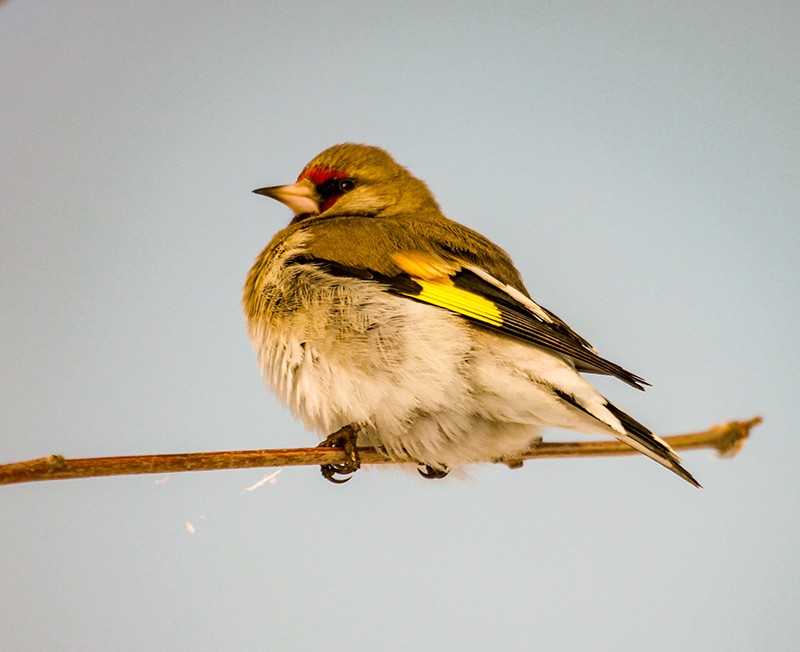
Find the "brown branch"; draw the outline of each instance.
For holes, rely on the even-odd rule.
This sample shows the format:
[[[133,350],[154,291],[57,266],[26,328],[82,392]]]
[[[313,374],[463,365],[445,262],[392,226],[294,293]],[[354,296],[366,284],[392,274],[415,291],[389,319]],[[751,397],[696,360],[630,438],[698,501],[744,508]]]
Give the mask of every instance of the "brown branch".
[[[345,454],[340,449],[322,448],[298,448],[260,450],[129,456],[75,459],[67,459],[60,455],[20,462],[0,465],[0,485],[47,480],[138,474],[158,474],[178,472],[307,465],[340,464],[346,461]],[[759,416],[746,421],[733,421],[702,432],[673,436],[664,438],[673,448],[681,450],[704,448],[716,449],[721,456],[733,456],[740,450],[751,429],[763,421]],[[519,466],[524,460],[545,457],[560,457],[622,455],[636,453],[629,446],[613,440],[598,442],[542,442],[515,461],[502,460],[510,466]],[[362,464],[403,463],[403,460],[388,460],[374,448],[358,448]]]

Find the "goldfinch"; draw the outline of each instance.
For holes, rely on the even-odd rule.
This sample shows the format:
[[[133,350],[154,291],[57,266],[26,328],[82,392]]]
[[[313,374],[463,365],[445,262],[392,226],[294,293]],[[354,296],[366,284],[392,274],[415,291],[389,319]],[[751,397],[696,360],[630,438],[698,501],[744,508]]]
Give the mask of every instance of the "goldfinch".
[[[640,390],[646,381],[605,358],[555,314],[532,300],[508,254],[482,235],[444,216],[429,188],[380,148],[346,142],[326,149],[305,166],[294,184],[257,189],[253,192],[279,200],[295,213],[290,225],[278,232],[257,258],[246,279],[242,300],[249,331],[266,383],[306,426],[348,450],[349,464],[322,468],[329,480],[359,468],[355,445],[377,447],[391,459],[416,461],[425,477],[442,477],[450,470],[473,462],[513,461],[537,442],[543,426],[613,436],[699,487],[669,445],[598,393],[578,372],[611,375]]]

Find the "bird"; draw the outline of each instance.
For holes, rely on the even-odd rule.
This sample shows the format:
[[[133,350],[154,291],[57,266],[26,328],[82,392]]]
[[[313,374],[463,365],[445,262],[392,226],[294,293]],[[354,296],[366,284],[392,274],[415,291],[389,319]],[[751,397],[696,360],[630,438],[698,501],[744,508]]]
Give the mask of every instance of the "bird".
[[[249,334],[267,385],[306,427],[325,438],[321,445],[343,447],[347,462],[322,467],[323,476],[335,482],[345,482],[360,465],[358,446],[374,446],[390,460],[413,461],[423,477],[438,478],[472,463],[495,461],[518,467],[518,458],[540,440],[544,427],[612,436],[696,486],[701,486],[681,464],[678,454],[663,440],[601,395],[581,374],[607,374],[641,391],[648,382],[598,354],[595,348],[554,313],[533,301],[509,255],[483,235],[445,216],[427,185],[378,147],[347,142],[327,148],[305,165],[294,184],[258,188],[252,192],[280,201],[294,213],[289,225],[277,232],[250,269],[243,290],[243,308]]]

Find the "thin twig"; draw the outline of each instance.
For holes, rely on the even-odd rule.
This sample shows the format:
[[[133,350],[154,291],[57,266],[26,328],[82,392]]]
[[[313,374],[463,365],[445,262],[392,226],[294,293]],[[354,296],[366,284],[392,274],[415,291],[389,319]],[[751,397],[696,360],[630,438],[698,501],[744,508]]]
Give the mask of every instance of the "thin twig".
[[[0,465],[0,485],[49,480],[137,474],[151,474],[265,467],[340,464],[346,461],[345,454],[340,449],[322,448],[296,448],[257,450],[69,459],[57,455],[20,462]],[[732,421],[701,432],[663,438],[674,448],[681,450],[701,448],[715,449],[723,456],[732,456],[740,450],[751,429],[763,421],[759,416],[745,421]],[[613,440],[598,442],[541,442],[517,460],[502,460],[506,465],[517,466],[529,458],[622,455],[636,453],[629,446]],[[371,448],[358,448],[362,464],[410,463],[414,460],[387,460],[378,450]]]

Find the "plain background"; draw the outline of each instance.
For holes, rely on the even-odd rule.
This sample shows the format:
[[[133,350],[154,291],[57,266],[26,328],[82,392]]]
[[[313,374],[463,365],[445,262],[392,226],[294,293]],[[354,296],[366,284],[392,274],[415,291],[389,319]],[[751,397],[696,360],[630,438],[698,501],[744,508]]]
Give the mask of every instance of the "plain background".
[[[654,383],[645,394],[604,378],[596,384],[625,409],[663,435],[700,430],[712,424],[762,414],[766,420],[735,460],[721,460],[709,451],[686,453],[685,464],[706,487],[700,492],[644,458],[533,461],[517,472],[490,466],[473,469],[470,479],[429,482],[397,472],[362,471],[345,487],[325,483],[314,468],[285,469],[258,491],[242,492],[265,475],[262,470],[50,482],[0,487],[0,650],[525,650],[799,650],[800,525],[798,383],[800,106],[797,3],[570,2],[468,3],[246,2],[10,2],[0,7],[0,463],[59,453],[72,457],[301,446],[316,442],[262,386],[239,307],[241,283],[255,256],[290,216],[285,207],[250,193],[253,188],[293,181],[305,162],[327,146],[347,140],[383,146],[431,186],[448,215],[489,235],[514,256],[533,295],[613,359]]]

